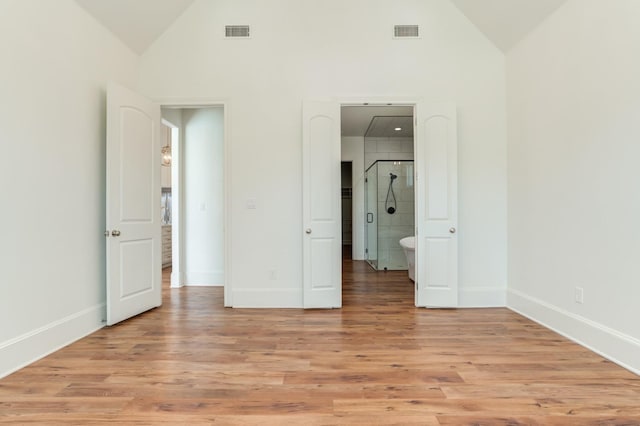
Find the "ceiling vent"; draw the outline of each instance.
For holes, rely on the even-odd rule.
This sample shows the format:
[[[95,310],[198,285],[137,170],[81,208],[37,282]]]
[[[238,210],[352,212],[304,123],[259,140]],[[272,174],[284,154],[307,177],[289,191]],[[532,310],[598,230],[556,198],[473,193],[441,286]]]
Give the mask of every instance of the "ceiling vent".
[[[226,25],[225,28],[225,38],[250,38],[250,26],[246,25]]]
[[[394,25],[394,38],[419,38],[419,25]]]

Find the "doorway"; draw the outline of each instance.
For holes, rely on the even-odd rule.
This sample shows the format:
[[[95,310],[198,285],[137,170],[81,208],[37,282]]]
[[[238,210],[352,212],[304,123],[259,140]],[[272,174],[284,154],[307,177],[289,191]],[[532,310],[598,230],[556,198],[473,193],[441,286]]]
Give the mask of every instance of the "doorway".
[[[223,286],[225,290],[225,307],[231,304],[231,292],[226,284],[228,275],[228,243],[229,239],[227,207],[227,180],[228,170],[226,138],[226,109],[224,104],[198,105],[166,105],[162,106],[162,117],[174,126],[176,140],[172,139],[171,154],[171,206],[172,262],[171,287],[194,286]]]
[[[457,172],[457,124],[455,104],[447,103],[427,103],[417,100],[410,102],[387,102],[374,105],[365,101],[334,101],[305,101],[303,105],[303,179],[303,308],[329,308],[342,306],[340,203],[340,161],[345,159],[341,154],[345,137],[341,135],[341,108],[353,106],[409,106],[413,110],[415,137],[415,261],[415,305],[423,307],[458,307]],[[354,229],[365,229],[354,224]]]
[[[170,287],[179,287],[180,280],[178,276],[173,274],[173,261],[175,258],[178,264],[180,248],[178,235],[179,233],[179,211],[174,217],[173,212],[180,209],[173,208],[174,202],[173,192],[172,188],[176,185],[176,191],[178,194],[179,170],[180,162],[176,161],[180,156],[174,156],[173,151],[178,151],[179,143],[179,135],[180,131],[177,125],[163,118],[161,124],[161,155],[161,168],[160,172],[161,178],[161,244],[162,270],[170,268],[171,272]],[[174,239],[173,230],[173,224],[176,223],[176,236]]]
[[[353,265],[343,264],[343,291],[351,279],[351,271],[364,269],[360,262],[381,275],[375,281],[383,281],[387,271],[401,271],[393,276],[394,285],[406,278],[406,284],[413,292],[413,286],[407,275],[407,260],[399,243],[400,239],[414,234],[414,172],[413,163],[414,143],[413,106],[366,105],[343,105],[340,112],[342,169],[342,241],[343,251],[351,243],[353,255],[351,260],[343,254],[343,262],[353,261]],[[353,212],[352,228],[347,228],[344,216],[347,209]],[[350,169],[349,179],[345,178],[345,161],[353,165]],[[350,198],[345,198],[345,186],[349,186]],[[376,290],[384,293],[385,289],[382,284]]]
[[[342,215],[341,219],[342,229],[342,256],[343,260],[349,260],[353,258],[352,252],[353,218],[353,180],[352,176],[353,172],[353,164],[349,161],[341,161],[341,211]]]

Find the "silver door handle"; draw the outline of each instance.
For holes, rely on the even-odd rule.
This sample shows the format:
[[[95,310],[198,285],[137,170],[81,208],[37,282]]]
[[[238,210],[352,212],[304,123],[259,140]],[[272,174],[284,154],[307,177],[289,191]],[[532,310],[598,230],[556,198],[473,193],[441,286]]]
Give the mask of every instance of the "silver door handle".
[[[456,233],[456,228],[452,227],[449,229],[450,234],[451,233],[452,234]]]
[[[308,227],[305,231],[306,234],[311,234],[312,232],[313,231],[309,228]]]
[[[113,230],[111,233],[111,234],[113,237],[117,237],[121,235],[121,232],[117,230]]]

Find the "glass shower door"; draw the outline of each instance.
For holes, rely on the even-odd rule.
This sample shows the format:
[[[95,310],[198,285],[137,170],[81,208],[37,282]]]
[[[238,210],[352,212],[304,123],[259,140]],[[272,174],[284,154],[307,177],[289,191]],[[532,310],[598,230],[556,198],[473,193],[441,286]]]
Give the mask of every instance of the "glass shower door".
[[[377,170],[378,166],[375,162],[365,173],[365,201],[366,223],[366,259],[376,270],[378,265],[378,246],[377,248],[378,238],[377,220],[378,214],[378,175]]]

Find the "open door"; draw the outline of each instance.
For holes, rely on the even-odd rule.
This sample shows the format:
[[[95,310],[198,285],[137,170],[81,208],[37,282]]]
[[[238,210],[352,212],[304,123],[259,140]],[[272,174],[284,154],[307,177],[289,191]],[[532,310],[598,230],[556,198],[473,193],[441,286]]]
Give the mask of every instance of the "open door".
[[[457,130],[455,105],[432,105],[418,104],[416,110],[416,142],[415,151],[416,187],[416,306],[439,307],[458,307],[457,191]]]
[[[107,186],[106,212],[107,276],[107,324],[112,325],[150,309],[161,305],[161,264],[160,165],[161,161],[160,136],[160,107],[136,93],[115,84],[110,84],[107,91],[107,166],[106,170]]]
[[[341,307],[341,244],[340,167],[341,163],[340,140],[340,104],[328,102],[305,102],[303,106],[303,253],[303,307],[308,308],[330,308]]]

